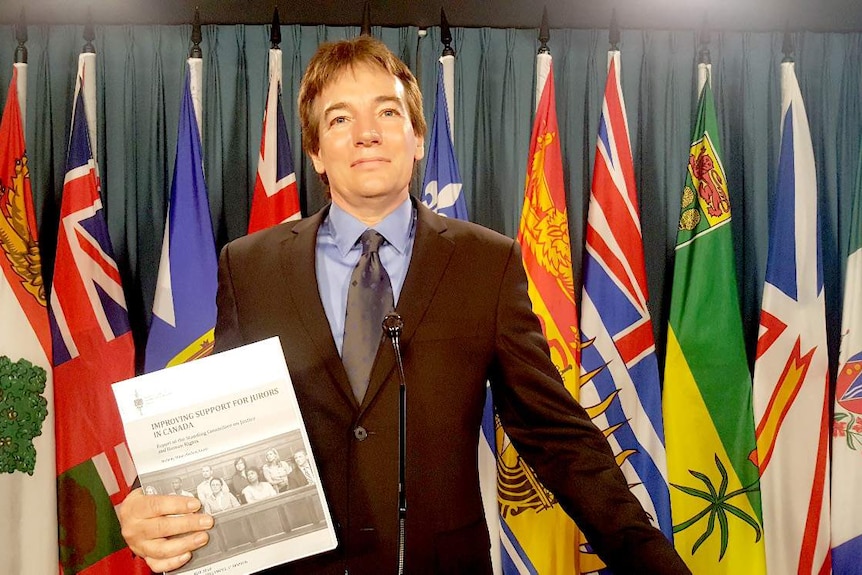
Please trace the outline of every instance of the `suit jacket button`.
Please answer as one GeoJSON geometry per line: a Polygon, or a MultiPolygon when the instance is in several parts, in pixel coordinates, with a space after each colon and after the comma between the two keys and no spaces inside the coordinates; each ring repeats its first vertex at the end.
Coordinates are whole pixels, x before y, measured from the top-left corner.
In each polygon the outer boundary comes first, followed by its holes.
{"type": "Polygon", "coordinates": [[[368,434],[367,430],[362,426],[357,426],[353,431],[355,438],[359,441],[363,441],[367,438],[368,434]]]}

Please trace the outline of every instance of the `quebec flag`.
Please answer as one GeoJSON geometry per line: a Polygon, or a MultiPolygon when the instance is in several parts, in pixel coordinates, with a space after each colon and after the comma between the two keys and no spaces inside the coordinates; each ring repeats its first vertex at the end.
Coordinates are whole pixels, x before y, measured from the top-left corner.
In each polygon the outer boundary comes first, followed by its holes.
{"type": "Polygon", "coordinates": [[[445,216],[469,221],[466,204],[462,194],[462,185],[452,144],[443,77],[443,69],[441,65],[438,69],[438,80],[434,115],[424,179],[422,202],[432,210],[445,216]]]}
{"type": "Polygon", "coordinates": [[[153,316],[146,348],[145,371],[149,372],[196,359],[211,354],[213,347],[216,316],[217,258],[202,163],[201,140],[191,90],[192,74],[187,71],[180,112],[176,157],[153,310],[153,316]]]}

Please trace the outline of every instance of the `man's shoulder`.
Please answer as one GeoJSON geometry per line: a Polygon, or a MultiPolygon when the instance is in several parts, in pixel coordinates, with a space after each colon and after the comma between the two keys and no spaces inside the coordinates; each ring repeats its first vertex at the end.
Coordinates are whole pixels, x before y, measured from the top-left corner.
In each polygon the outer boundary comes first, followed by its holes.
{"type": "Polygon", "coordinates": [[[443,237],[447,238],[456,243],[463,243],[467,245],[481,246],[511,249],[513,239],[487,227],[473,222],[446,217],[435,213],[423,205],[420,209],[420,219],[439,231],[443,237]]]}

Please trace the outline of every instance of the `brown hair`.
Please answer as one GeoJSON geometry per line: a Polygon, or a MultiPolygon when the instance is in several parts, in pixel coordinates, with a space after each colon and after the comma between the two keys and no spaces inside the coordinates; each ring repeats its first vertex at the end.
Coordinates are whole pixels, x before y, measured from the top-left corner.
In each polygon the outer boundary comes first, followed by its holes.
{"type": "Polygon", "coordinates": [[[423,114],[422,97],[416,79],[408,67],[389,50],[383,42],[372,37],[364,35],[353,39],[321,44],[310,61],[303,76],[298,97],[298,104],[302,137],[302,148],[307,153],[315,153],[319,151],[319,123],[315,103],[321,92],[337,79],[342,70],[364,64],[378,67],[393,75],[401,81],[405,90],[405,99],[414,132],[419,139],[423,138],[427,128],[423,114]]]}

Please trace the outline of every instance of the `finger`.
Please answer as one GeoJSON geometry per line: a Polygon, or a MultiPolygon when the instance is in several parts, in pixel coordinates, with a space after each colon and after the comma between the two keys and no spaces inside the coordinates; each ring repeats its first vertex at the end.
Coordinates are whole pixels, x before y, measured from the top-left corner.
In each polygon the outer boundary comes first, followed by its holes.
{"type": "Polygon", "coordinates": [[[138,529],[139,536],[145,540],[159,540],[210,529],[213,525],[213,516],[202,513],[189,513],[182,515],[161,516],[139,522],[138,529]]]}
{"type": "Polygon", "coordinates": [[[188,561],[191,556],[191,552],[207,544],[210,536],[205,532],[196,532],[161,540],[146,541],[142,547],[142,555],[153,570],[158,571],[153,566],[153,562],[162,562],[169,563],[174,566],[161,570],[166,571],[175,569],[188,561]]]}
{"type": "Polygon", "coordinates": [[[144,495],[140,488],[131,492],[122,503],[118,512],[121,523],[127,521],[134,521],[166,515],[183,514],[197,511],[201,506],[200,501],[193,497],[174,495],[144,495]]]}
{"type": "Polygon", "coordinates": [[[146,562],[149,568],[155,573],[165,573],[179,568],[189,561],[191,558],[191,553],[186,553],[182,555],[168,559],[160,559],[146,558],[146,562]]]}

